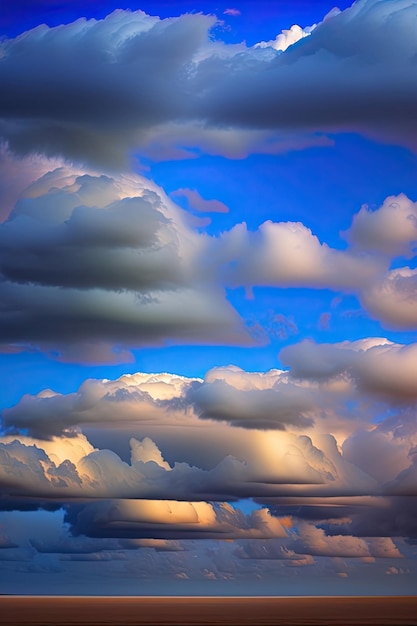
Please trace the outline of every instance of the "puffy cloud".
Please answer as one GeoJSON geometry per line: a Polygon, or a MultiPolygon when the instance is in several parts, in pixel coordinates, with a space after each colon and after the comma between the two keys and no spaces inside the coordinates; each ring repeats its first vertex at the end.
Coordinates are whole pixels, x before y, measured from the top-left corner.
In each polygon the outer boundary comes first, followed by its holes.
{"type": "MultiPolygon", "coordinates": [[[[216,23],[216,17],[196,14],[161,20],[139,11],[116,11],[103,20],[82,20],[53,28],[41,26],[1,44],[0,78],[5,94],[0,111],[0,133],[15,153],[24,154],[34,152],[103,164],[125,166],[129,152],[136,148],[163,156],[188,147],[193,149],[211,144],[220,152],[230,155],[225,135],[234,133],[239,144],[239,133],[267,130],[275,132],[273,150],[287,149],[301,140],[314,140],[320,133],[359,132],[381,140],[400,143],[414,149],[414,112],[416,95],[413,76],[416,47],[413,27],[414,5],[412,0],[398,0],[382,5],[376,0],[361,0],[345,11],[332,13],[313,30],[295,26],[280,34],[275,41],[248,49],[244,44],[233,46],[210,40],[209,31],[216,23]],[[183,137],[189,136],[189,141],[179,141],[180,129],[183,137]],[[301,38],[299,45],[289,45],[301,38]]],[[[246,151],[271,151],[271,144],[256,133],[247,141],[246,151]]]]}
{"type": "Polygon", "coordinates": [[[268,220],[253,233],[248,231],[245,224],[236,225],[231,231],[223,234],[218,246],[218,256],[226,265],[225,279],[233,286],[250,286],[255,285],[285,287],[310,287],[354,291],[371,283],[380,275],[385,268],[386,262],[372,256],[337,250],[321,243],[317,237],[309,229],[299,222],[287,222],[275,223],[268,220]]]}
{"type": "MultiPolygon", "coordinates": [[[[254,232],[249,232],[245,224],[240,224],[218,237],[209,237],[190,228],[182,210],[156,185],[138,176],[104,175],[63,166],[43,176],[24,191],[6,221],[0,224],[0,318],[1,324],[0,341],[5,351],[38,348],[63,361],[110,362],[132,360],[131,348],[172,343],[204,342],[248,345],[267,340],[265,332],[255,340],[226,298],[225,288],[263,286],[324,288],[358,293],[366,309],[386,323],[414,325],[413,270],[399,269],[386,273],[391,249],[388,239],[387,254],[359,249],[338,250],[323,243],[301,223],[265,222],[254,232]]],[[[274,318],[273,324],[281,324],[278,333],[296,332],[296,325],[274,318]]],[[[225,210],[214,201],[203,201],[212,209],[225,210]]],[[[401,238],[402,245],[413,236],[409,233],[401,238]]]]}
{"type": "Polygon", "coordinates": [[[16,158],[9,152],[4,144],[0,144],[0,164],[2,174],[0,180],[0,195],[1,199],[0,208],[0,223],[6,219],[24,190],[36,180],[51,170],[59,167],[64,164],[56,159],[47,159],[39,155],[31,155],[25,158],[16,158]]]}
{"type": "Polygon", "coordinates": [[[7,345],[34,345],[52,353],[57,352],[63,360],[87,359],[91,361],[124,360],[130,357],[126,346],[156,345],[169,341],[191,342],[202,341],[252,343],[237,314],[225,299],[222,289],[210,282],[202,287],[196,269],[196,257],[204,241],[185,225],[180,211],[159,188],[139,177],[111,177],[80,173],[73,169],[64,168],[48,174],[28,189],[17,204],[6,222],[0,225],[1,252],[0,257],[1,327],[0,342],[7,345]]]}
{"type": "Polygon", "coordinates": [[[307,416],[312,410],[314,405],[314,395],[307,390],[303,395],[303,390],[290,384],[283,384],[272,389],[260,390],[238,390],[224,381],[219,380],[190,389],[188,398],[193,404],[200,418],[206,419],[226,421],[236,426],[250,428],[279,429],[283,430],[287,427],[301,428],[311,426],[313,422],[312,418],[307,416]]]}
{"type": "Polygon", "coordinates": [[[255,44],[255,48],[258,47],[263,48],[270,47],[278,51],[284,51],[293,44],[310,35],[316,26],[315,25],[303,28],[296,24],[294,24],[289,29],[285,29],[273,40],[266,42],[263,41],[255,44]]]}
{"type": "Polygon", "coordinates": [[[227,504],[212,505],[206,502],[192,502],[132,500],[124,500],[98,502],[79,507],[69,507],[66,518],[71,525],[73,533],[96,537],[103,537],[135,539],[165,539],[198,538],[233,539],[241,537],[263,538],[268,537],[286,537],[286,531],[278,519],[272,517],[267,509],[261,509],[245,516],[242,512],[227,504]]]}
{"type": "Polygon", "coordinates": [[[381,207],[373,211],[364,205],[359,212],[354,216],[351,228],[347,231],[346,236],[353,246],[366,250],[372,250],[386,255],[411,257],[416,253],[417,237],[417,203],[412,202],[407,196],[401,194],[397,196],[386,197],[381,207]]]}
{"type": "MultiPolygon", "coordinates": [[[[36,438],[52,438],[56,435],[68,434],[74,436],[76,426],[92,424],[120,426],[159,423],[165,424],[170,419],[166,410],[172,405],[172,419],[179,418],[178,424],[191,422],[184,411],[184,403],[180,400],[188,387],[199,382],[199,379],[187,378],[175,375],[163,374],[158,375],[137,373],[132,375],[125,375],[115,381],[87,379],[76,392],[64,395],[45,390],[36,396],[25,395],[16,406],[3,411],[3,423],[6,428],[24,430],[36,438]]],[[[136,453],[153,454],[144,448],[135,447],[132,453],[134,459],[136,453]]]]}
{"type": "Polygon", "coordinates": [[[44,153],[63,153],[68,157],[115,164],[126,164],[126,152],[148,128],[184,114],[185,96],[182,77],[185,65],[189,64],[197,51],[207,40],[208,29],[214,24],[216,18],[202,15],[186,15],[176,19],[161,20],[139,11],[134,12],[117,10],[104,20],[80,19],[71,24],[52,28],[40,26],[13,40],[6,40],[2,45],[1,72],[9,93],[1,112],[4,121],[1,130],[13,149],[19,152],[32,151],[42,144],[44,153]],[[47,79],[40,91],[39,82],[41,67],[47,79]],[[12,87],[17,75],[20,86],[17,90],[12,87]],[[22,54],[28,63],[21,64],[22,54]],[[31,106],[24,105],[33,97],[31,106]]]}
{"type": "Polygon", "coordinates": [[[378,281],[362,292],[360,298],[362,304],[366,309],[372,318],[380,320],[388,328],[403,330],[410,329],[414,330],[417,326],[417,270],[407,267],[403,267],[391,271],[386,274],[382,281],[378,281]]]}
{"type": "Polygon", "coordinates": [[[294,541],[291,545],[297,552],[309,554],[313,556],[327,556],[349,558],[373,557],[382,558],[401,558],[402,555],[390,537],[386,537],[372,538],[368,540],[357,537],[345,535],[326,535],[324,530],[308,523],[301,523],[299,526],[300,537],[294,541]]]}
{"type": "Polygon", "coordinates": [[[284,53],[250,70],[242,64],[233,75],[226,78],[226,72],[218,69],[218,83],[208,96],[205,110],[211,121],[266,127],[299,128],[334,132],[342,130],[361,132],[380,139],[402,143],[415,149],[415,144],[408,134],[414,122],[411,114],[416,96],[412,81],[407,80],[415,51],[415,41],[411,28],[414,12],[414,4],[411,0],[386,3],[382,6],[377,0],[362,0],[344,11],[333,15],[319,25],[300,45],[292,46],[284,53]],[[250,94],[246,85],[251,85],[250,94]]]}

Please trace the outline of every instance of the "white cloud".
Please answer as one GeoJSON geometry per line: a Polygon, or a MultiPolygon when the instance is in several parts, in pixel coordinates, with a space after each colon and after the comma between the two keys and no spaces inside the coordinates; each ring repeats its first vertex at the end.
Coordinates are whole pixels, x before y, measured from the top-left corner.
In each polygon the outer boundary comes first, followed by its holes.
{"type": "Polygon", "coordinates": [[[2,274],[0,283],[2,328],[0,343],[10,346],[35,346],[52,354],[58,352],[62,360],[88,359],[92,361],[129,360],[128,346],[159,345],[165,342],[200,342],[203,336],[207,342],[253,343],[237,314],[227,302],[222,288],[210,281],[202,286],[195,266],[206,240],[186,226],[181,210],[156,185],[138,176],[102,176],[92,173],[81,174],[72,168],[62,168],[48,174],[28,188],[13,210],[8,220],[0,225],[1,254],[0,261],[2,274]],[[20,313],[11,318],[8,314],[10,308],[20,313]],[[72,322],[67,323],[70,310],[72,322]]]}
{"type": "Polygon", "coordinates": [[[316,27],[316,24],[303,28],[296,24],[294,24],[288,29],[284,29],[281,33],[277,35],[275,39],[267,42],[263,41],[255,44],[255,47],[265,48],[270,47],[278,51],[284,52],[288,48],[305,37],[309,36],[316,27]]]}
{"type": "Polygon", "coordinates": [[[369,313],[372,318],[380,320],[387,328],[403,330],[410,329],[415,329],[417,326],[417,270],[406,267],[392,270],[386,274],[383,280],[372,285],[362,292],[360,298],[362,304],[369,313]]]}

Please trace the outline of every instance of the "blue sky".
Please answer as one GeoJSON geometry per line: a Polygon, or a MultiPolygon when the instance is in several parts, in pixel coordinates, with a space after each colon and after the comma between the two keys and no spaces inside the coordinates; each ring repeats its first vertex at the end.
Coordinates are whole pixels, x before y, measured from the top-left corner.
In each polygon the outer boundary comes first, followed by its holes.
{"type": "Polygon", "coordinates": [[[59,594],[76,573],[81,586],[73,591],[96,593],[99,580],[104,593],[153,593],[163,583],[166,593],[233,593],[256,583],[257,593],[398,593],[412,593],[416,570],[416,277],[417,173],[414,70],[416,2],[412,0],[341,2],[268,2],[202,3],[20,2],[6,8],[1,25],[0,78],[6,89],[0,103],[1,163],[0,260],[2,509],[0,513],[0,565],[8,575],[8,593],[42,593],[53,579],[59,594]],[[135,524],[127,534],[122,520],[135,524]]]}

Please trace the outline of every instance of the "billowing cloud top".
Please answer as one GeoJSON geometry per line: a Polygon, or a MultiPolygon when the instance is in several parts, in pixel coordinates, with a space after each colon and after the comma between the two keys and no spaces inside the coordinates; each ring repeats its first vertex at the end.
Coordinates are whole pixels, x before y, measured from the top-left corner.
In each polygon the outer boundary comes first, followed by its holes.
{"type": "Polygon", "coordinates": [[[415,0],[401,0],[382,3],[376,0],[361,0],[343,12],[334,11],[315,28],[303,30],[296,26],[278,36],[276,40],[249,48],[244,44],[231,46],[212,39],[209,32],[216,22],[216,17],[196,14],[166,19],[148,16],[141,11],[116,11],[103,20],[78,20],[74,23],[53,28],[40,26],[14,39],[2,41],[0,52],[0,79],[3,89],[0,105],[0,134],[17,154],[35,152],[103,165],[122,166],[127,163],[127,154],[134,149],[159,159],[186,154],[183,149],[199,147],[209,152],[234,157],[253,152],[279,151],[301,143],[317,141],[317,133],[355,132],[405,145],[414,149],[416,92],[413,60],[417,51],[414,26],[415,0]]]}

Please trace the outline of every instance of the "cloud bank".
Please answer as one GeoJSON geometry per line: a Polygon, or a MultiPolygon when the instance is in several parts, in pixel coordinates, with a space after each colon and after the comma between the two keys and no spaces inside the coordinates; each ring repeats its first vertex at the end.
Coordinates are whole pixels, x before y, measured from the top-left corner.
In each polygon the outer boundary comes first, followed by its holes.
{"type": "Polygon", "coordinates": [[[317,135],[351,131],[415,149],[415,88],[413,59],[416,52],[414,29],[414,0],[381,3],[376,0],[361,0],[343,12],[332,11],[319,25],[302,30],[296,24],[269,43],[263,42],[251,48],[242,43],[233,46],[212,39],[211,30],[216,23],[215,16],[192,14],[162,20],[142,12],[117,10],[103,20],[81,19],[69,24],[52,28],[42,25],[15,38],[3,41],[0,50],[0,78],[4,91],[0,106],[0,134],[16,154],[40,153],[102,166],[125,167],[133,150],[161,159],[179,155],[195,155],[195,148],[235,158],[253,152],[277,151],[320,140],[317,135]]]}

